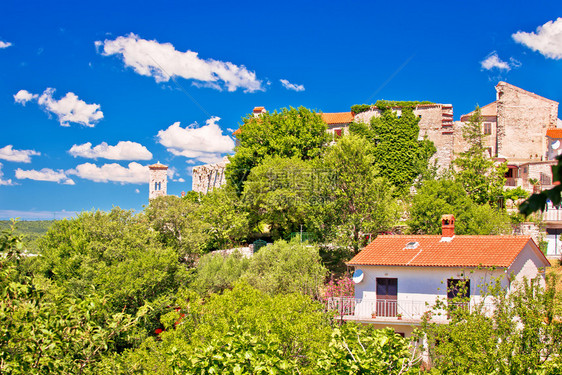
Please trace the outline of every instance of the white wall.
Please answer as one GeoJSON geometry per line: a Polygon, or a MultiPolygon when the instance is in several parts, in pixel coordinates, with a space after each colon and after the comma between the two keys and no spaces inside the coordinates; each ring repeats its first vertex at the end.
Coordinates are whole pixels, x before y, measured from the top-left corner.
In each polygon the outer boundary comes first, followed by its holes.
{"type": "Polygon", "coordinates": [[[437,296],[446,299],[447,295],[447,280],[452,278],[459,279],[465,278],[470,279],[470,293],[474,300],[479,300],[482,295],[479,286],[491,282],[498,277],[502,278],[502,285],[506,287],[509,285],[506,276],[505,269],[496,269],[496,271],[471,269],[439,267],[418,267],[396,266],[358,266],[357,269],[362,269],[365,275],[362,282],[355,285],[355,298],[362,299],[376,299],[376,277],[393,278],[398,278],[398,301],[426,302],[433,304],[437,296]]]}
{"type": "Polygon", "coordinates": [[[544,272],[540,272],[540,268],[544,268],[543,257],[528,243],[515,260],[508,270],[509,275],[513,275],[515,279],[513,280],[514,285],[521,282],[526,278],[528,280],[532,279],[540,275],[543,286],[544,284],[544,272]]]}

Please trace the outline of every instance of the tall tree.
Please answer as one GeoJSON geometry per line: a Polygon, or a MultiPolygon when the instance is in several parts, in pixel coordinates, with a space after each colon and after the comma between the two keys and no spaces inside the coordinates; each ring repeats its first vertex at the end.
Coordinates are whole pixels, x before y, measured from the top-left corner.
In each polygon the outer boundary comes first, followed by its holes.
{"type": "Polygon", "coordinates": [[[208,224],[202,220],[202,216],[200,210],[200,204],[195,201],[192,196],[182,197],[168,195],[151,200],[149,206],[145,208],[144,213],[148,219],[151,227],[155,230],[158,235],[158,239],[165,245],[174,248],[177,252],[180,259],[188,263],[192,262],[204,252],[210,239],[208,232],[210,228],[208,224]]]}
{"type": "Polygon", "coordinates": [[[309,211],[312,175],[315,171],[310,161],[304,161],[298,157],[286,158],[277,156],[266,158],[262,164],[253,168],[245,184],[243,199],[250,214],[251,228],[258,228],[266,225],[274,239],[286,238],[293,232],[299,231],[300,225],[307,225],[309,211]]]}
{"type": "Polygon", "coordinates": [[[373,145],[363,137],[352,134],[342,138],[333,146],[328,149],[325,155],[318,164],[319,178],[314,180],[313,201],[316,203],[311,205],[310,214],[311,226],[325,242],[332,242],[339,245],[351,248],[356,252],[373,236],[392,228],[399,216],[398,204],[393,196],[394,188],[385,178],[381,177],[378,169],[374,164],[373,145]]]}
{"type": "Polygon", "coordinates": [[[469,147],[456,158],[453,163],[456,168],[455,179],[461,183],[473,201],[480,204],[487,203],[496,204],[498,197],[503,196],[503,188],[505,184],[505,173],[507,169],[505,164],[496,165],[487,152],[486,140],[487,136],[483,132],[481,111],[478,105],[463,130],[463,137],[469,147]]]}
{"type": "Polygon", "coordinates": [[[237,136],[239,143],[236,147],[234,156],[230,156],[230,161],[226,169],[226,177],[229,184],[235,187],[239,193],[243,190],[243,185],[251,169],[260,164],[265,157],[269,156],[296,157],[304,160],[313,159],[320,155],[323,147],[328,141],[329,137],[326,131],[326,126],[320,115],[303,107],[297,108],[283,109],[279,112],[267,112],[257,117],[249,116],[243,119],[243,124],[240,128],[241,132],[237,136]]]}
{"type": "Polygon", "coordinates": [[[445,214],[454,214],[456,219],[455,232],[462,235],[477,235],[506,234],[511,232],[510,220],[505,212],[492,208],[489,204],[479,205],[472,201],[463,187],[458,181],[443,179],[439,180],[428,180],[423,183],[412,200],[409,215],[408,225],[411,232],[417,234],[441,234],[441,223],[440,218],[445,214]]]}
{"type": "Polygon", "coordinates": [[[396,192],[403,194],[408,192],[415,179],[427,171],[430,157],[436,152],[436,148],[431,141],[424,139],[419,141],[419,118],[415,116],[411,107],[403,107],[400,116],[386,106],[379,117],[372,117],[370,124],[360,123],[353,123],[350,127],[350,132],[363,136],[373,144],[372,152],[374,156],[374,163],[377,167],[381,176],[386,177],[396,188],[396,192]]]}

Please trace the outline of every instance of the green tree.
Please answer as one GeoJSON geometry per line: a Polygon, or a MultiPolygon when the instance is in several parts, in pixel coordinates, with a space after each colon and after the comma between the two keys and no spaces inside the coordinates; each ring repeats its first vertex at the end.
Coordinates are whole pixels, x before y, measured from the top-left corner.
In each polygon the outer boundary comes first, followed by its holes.
{"type": "Polygon", "coordinates": [[[287,238],[293,232],[299,231],[300,226],[308,221],[312,175],[314,171],[311,163],[296,157],[286,158],[278,156],[267,158],[259,165],[253,168],[245,184],[243,199],[250,214],[250,224],[253,229],[266,225],[274,239],[287,238]]]}
{"type": "Polygon", "coordinates": [[[297,108],[283,109],[279,112],[267,112],[257,117],[249,116],[243,119],[243,124],[240,128],[241,132],[237,136],[239,143],[236,147],[234,156],[230,156],[230,161],[226,169],[226,177],[229,185],[236,187],[238,193],[242,192],[244,183],[251,169],[258,165],[268,156],[295,157],[305,160],[316,158],[321,154],[323,147],[327,144],[329,137],[326,131],[326,125],[322,120],[320,115],[303,107],[297,108]]]}
{"type": "Polygon", "coordinates": [[[149,206],[145,208],[144,212],[152,228],[157,231],[159,240],[165,245],[174,248],[181,259],[189,264],[202,254],[210,241],[208,232],[212,229],[203,219],[202,213],[200,211],[200,204],[193,201],[192,197],[186,197],[182,198],[170,195],[156,198],[150,201],[149,206]]]}
{"type": "Polygon", "coordinates": [[[511,232],[510,219],[505,212],[491,207],[487,204],[479,205],[472,201],[462,185],[457,181],[443,179],[425,181],[412,200],[409,214],[408,227],[411,232],[417,234],[441,234],[441,217],[445,214],[452,214],[456,217],[455,228],[455,233],[463,235],[477,235],[506,234],[511,232]]]}
{"type": "Polygon", "coordinates": [[[202,197],[199,212],[203,224],[204,232],[209,237],[208,241],[207,250],[223,249],[238,244],[248,236],[249,228],[248,212],[244,208],[241,200],[233,189],[222,187],[211,191],[202,197]]]}
{"type": "Polygon", "coordinates": [[[243,274],[248,268],[250,260],[237,251],[230,255],[215,254],[213,253],[205,255],[199,259],[196,269],[196,273],[193,281],[190,286],[196,291],[201,294],[207,294],[220,292],[231,287],[243,274]]]}
{"type": "Polygon", "coordinates": [[[309,224],[324,241],[351,248],[356,252],[365,245],[369,238],[392,228],[399,216],[398,204],[393,196],[394,190],[392,186],[385,178],[381,178],[378,169],[374,166],[375,158],[372,151],[372,144],[364,138],[356,135],[350,135],[340,139],[336,144],[328,149],[319,164],[318,171],[327,173],[321,173],[320,178],[314,180],[314,193],[309,216],[311,223],[309,224]]]}
{"type": "Polygon", "coordinates": [[[449,324],[439,324],[424,320],[421,331],[427,338],[430,357],[438,373],[451,374],[559,374],[561,367],[560,356],[562,352],[562,325],[558,318],[560,311],[560,301],[555,289],[555,281],[550,279],[546,288],[542,286],[538,279],[521,282],[511,293],[506,293],[498,279],[490,285],[485,286],[484,290],[488,290],[486,301],[494,301],[489,305],[472,302],[470,308],[455,308],[453,303],[446,306],[441,302],[435,306],[439,309],[446,309],[450,318],[449,324]]]}
{"type": "Polygon", "coordinates": [[[3,234],[2,239],[2,251],[10,256],[0,258],[0,372],[4,374],[45,374],[56,373],[93,374],[97,373],[97,365],[104,356],[117,349],[117,342],[130,335],[137,335],[136,326],[138,320],[147,312],[147,306],[139,309],[136,318],[122,312],[112,313],[107,299],[94,293],[77,298],[67,294],[64,289],[55,286],[41,278],[35,279],[21,273],[18,260],[21,238],[12,234],[3,234]]]}
{"type": "Polygon", "coordinates": [[[135,215],[130,211],[115,208],[108,212],[84,212],[74,219],[57,221],[42,239],[40,243],[41,254],[37,261],[37,272],[52,280],[59,286],[63,287],[69,294],[78,298],[91,294],[93,290],[108,296],[113,312],[126,312],[133,315],[147,302],[152,302],[157,306],[164,306],[170,303],[165,301],[185,281],[185,268],[178,263],[178,254],[174,249],[162,245],[158,239],[158,233],[152,230],[145,218],[141,215],[135,215]]]}
{"type": "Polygon", "coordinates": [[[321,263],[318,248],[307,243],[301,243],[297,238],[289,242],[278,240],[274,244],[263,247],[251,258],[248,269],[243,276],[243,280],[259,290],[272,294],[300,292],[312,296],[317,296],[319,288],[323,283],[326,275],[326,270],[321,263]]]}
{"type": "Polygon", "coordinates": [[[505,184],[505,173],[507,169],[505,164],[496,165],[494,161],[488,156],[486,142],[487,136],[483,134],[482,123],[481,109],[477,106],[473,114],[463,129],[463,137],[469,147],[466,151],[460,153],[453,163],[456,168],[455,179],[461,183],[473,201],[479,204],[489,203],[496,204],[498,197],[503,196],[503,188],[505,184]]]}
{"type": "Polygon", "coordinates": [[[436,149],[432,142],[425,139],[419,141],[419,118],[415,116],[411,107],[403,107],[400,117],[388,107],[383,109],[380,117],[372,117],[370,124],[360,123],[353,123],[350,127],[350,132],[361,135],[369,140],[376,147],[370,148],[375,158],[373,163],[377,166],[380,175],[388,179],[396,188],[396,192],[403,194],[408,192],[415,179],[427,172],[430,157],[435,153],[436,149]]]}

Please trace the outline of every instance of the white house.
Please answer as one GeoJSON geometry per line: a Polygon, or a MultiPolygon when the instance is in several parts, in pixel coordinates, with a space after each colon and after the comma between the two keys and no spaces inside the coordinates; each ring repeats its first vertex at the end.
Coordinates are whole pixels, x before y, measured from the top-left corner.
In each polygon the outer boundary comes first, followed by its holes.
{"type": "MultiPolygon", "coordinates": [[[[465,282],[471,303],[487,301],[481,287],[499,277],[504,287],[508,290],[525,278],[529,279],[538,278],[544,283],[544,268],[551,265],[530,236],[492,236],[454,235],[455,218],[451,215],[444,215],[442,219],[442,235],[382,235],[378,237],[346,264],[356,269],[355,299],[333,301],[345,320],[350,320],[393,328],[399,333],[410,337],[415,325],[419,325],[423,314],[430,311],[437,298],[447,301],[460,293],[455,288],[461,281],[465,282]]],[[[445,314],[433,314],[432,319],[446,323],[448,318],[445,314]]]]}

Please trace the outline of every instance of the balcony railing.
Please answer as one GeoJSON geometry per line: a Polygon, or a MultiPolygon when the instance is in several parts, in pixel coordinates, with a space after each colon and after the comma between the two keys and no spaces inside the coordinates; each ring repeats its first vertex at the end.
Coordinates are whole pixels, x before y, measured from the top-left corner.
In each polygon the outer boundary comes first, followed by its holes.
{"type": "MultiPolygon", "coordinates": [[[[432,321],[441,321],[446,322],[448,318],[446,310],[436,310],[432,308],[432,304],[425,301],[407,300],[400,300],[394,301],[386,300],[364,299],[358,299],[347,297],[336,297],[327,299],[327,308],[334,311],[345,320],[362,320],[385,321],[396,321],[400,320],[413,323],[421,321],[424,314],[428,314],[432,321]]],[[[457,304],[459,308],[468,308],[472,310],[477,306],[482,307],[485,312],[490,314],[493,310],[493,305],[489,304],[477,304],[468,302],[457,304]]]]}
{"type": "Polygon", "coordinates": [[[542,214],[542,219],[545,221],[562,221],[562,207],[558,207],[553,206],[551,202],[549,202],[546,207],[546,209],[542,214]]]}

